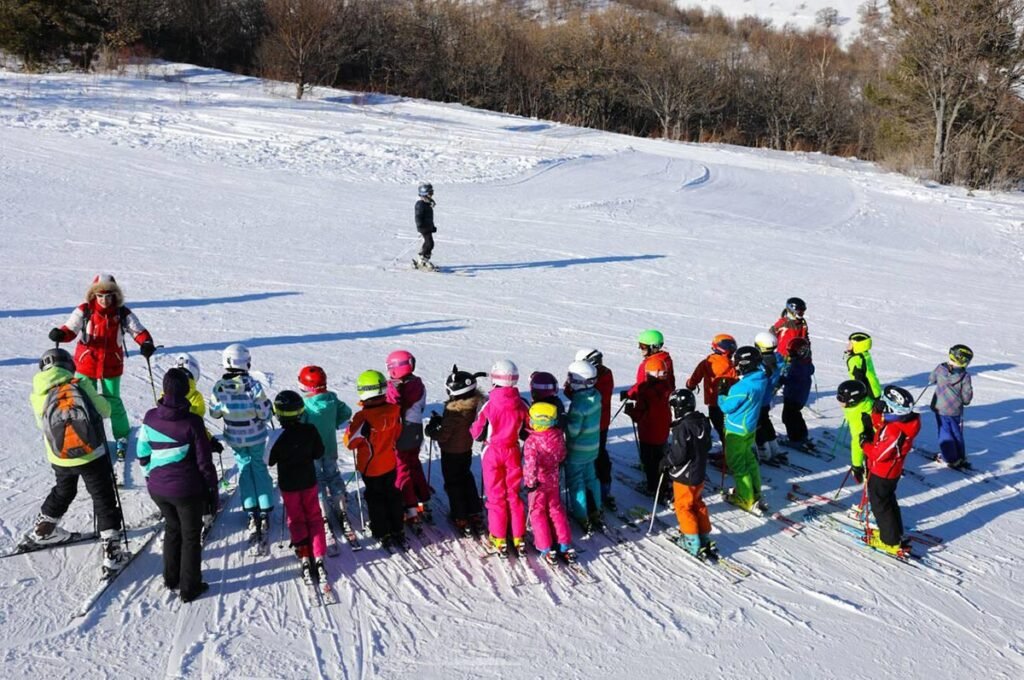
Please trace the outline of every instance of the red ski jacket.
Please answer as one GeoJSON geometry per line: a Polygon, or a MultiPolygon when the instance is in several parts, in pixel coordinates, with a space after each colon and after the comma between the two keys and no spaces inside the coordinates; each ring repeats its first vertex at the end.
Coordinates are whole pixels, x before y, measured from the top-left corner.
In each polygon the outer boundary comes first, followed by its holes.
{"type": "Polygon", "coordinates": [[[668,439],[671,423],[671,411],[668,401],[672,390],[667,379],[657,380],[649,379],[635,387],[635,403],[626,406],[626,413],[637,423],[637,432],[640,443],[645,444],[664,444],[668,439]]]}
{"type": "Polygon", "coordinates": [[[128,307],[111,305],[104,308],[94,300],[78,305],[60,329],[63,333],[62,342],[70,342],[79,336],[74,356],[76,372],[94,379],[113,378],[121,376],[124,368],[124,338],[127,333],[140,345],[153,338],[142,325],[136,316],[128,307]]]}
{"type": "Polygon", "coordinates": [[[866,465],[871,475],[889,479],[897,479],[901,476],[905,461],[921,428],[920,415],[913,413],[903,416],[897,416],[875,413],[872,417],[875,433],[874,440],[863,444],[866,465]]]}

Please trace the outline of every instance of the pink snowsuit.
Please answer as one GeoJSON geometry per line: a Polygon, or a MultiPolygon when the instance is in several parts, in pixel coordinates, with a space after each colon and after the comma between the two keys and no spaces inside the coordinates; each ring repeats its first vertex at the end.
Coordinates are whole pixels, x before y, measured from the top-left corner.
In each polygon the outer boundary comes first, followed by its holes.
{"type": "Polygon", "coordinates": [[[488,429],[488,438],[482,459],[482,466],[488,512],[488,525],[491,536],[498,539],[506,539],[510,514],[513,538],[524,538],[526,521],[524,504],[519,495],[523,474],[518,437],[519,433],[529,422],[528,408],[515,387],[495,387],[490,393],[488,399],[470,430],[474,439],[479,439],[486,425],[488,429]]]}
{"type": "Polygon", "coordinates": [[[326,538],[324,520],[319,503],[318,486],[314,486],[298,491],[281,491],[284,506],[292,545],[298,546],[308,541],[312,543],[312,554],[314,558],[322,558],[326,552],[326,538]]]}
{"type": "Polygon", "coordinates": [[[563,433],[556,427],[541,432],[532,432],[525,442],[523,458],[524,482],[527,487],[537,486],[529,497],[531,522],[533,530],[535,547],[542,552],[552,549],[551,523],[555,526],[555,536],[559,544],[570,545],[571,535],[567,514],[560,500],[559,485],[560,478],[559,467],[566,457],[566,447],[563,433]]]}

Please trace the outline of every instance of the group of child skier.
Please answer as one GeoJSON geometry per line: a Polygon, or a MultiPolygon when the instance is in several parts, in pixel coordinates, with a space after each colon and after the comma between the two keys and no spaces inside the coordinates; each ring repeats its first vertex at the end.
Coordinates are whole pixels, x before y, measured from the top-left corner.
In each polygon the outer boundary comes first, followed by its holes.
{"type": "MultiPolygon", "coordinates": [[[[451,521],[464,536],[487,534],[500,557],[525,551],[528,514],[536,548],[549,562],[576,560],[568,521],[572,517],[585,533],[603,528],[605,510],[616,510],[607,445],[615,381],[599,349],[580,349],[561,384],[551,372],[533,372],[529,380],[530,402],[520,396],[518,367],[509,359],[497,360],[486,375],[453,367],[445,382],[444,412],[425,418],[427,395],[412,354],[401,349],[386,356],[385,373],[368,369],[357,377],[358,409],[355,413],[329,389],[324,369],[305,365],[296,376],[300,391],[283,390],[272,401],[252,372],[249,349],[233,343],[222,354],[223,374],[213,385],[208,414],[223,421],[223,440],[233,451],[242,506],[248,517],[250,537],[267,536],[274,488],[267,464],[276,467],[291,540],[306,577],[325,579],[326,517],[346,522],[346,484],[338,468],[337,433],[347,421],[342,443],[355,454],[355,469],[362,479],[370,532],[385,547],[404,548],[407,527],[416,533],[430,517],[431,488],[419,457],[425,435],[438,444],[451,521]],[[487,528],[472,466],[474,440],[483,442],[482,469],[487,528]],[[266,457],[271,414],[283,429],[266,457]],[[492,386],[485,399],[476,381],[487,375],[492,386]]],[[[632,419],[644,481],[640,490],[652,496],[670,493],[679,525],[678,544],[700,559],[717,559],[707,507],[702,498],[707,465],[714,464],[711,430],[716,430],[725,455],[717,464],[733,474],[734,485],[723,493],[724,500],[753,514],[764,514],[759,461],[785,460],[769,415],[773,398],[781,389],[787,446],[812,447],[802,412],[809,398],[814,368],[803,300],[791,298],[777,321],[750,346],[738,346],[734,337],[720,333],[681,389],[677,388],[672,359],[658,330],[643,331],[637,339],[642,358],[632,386],[620,392],[621,408],[632,419]],[[707,416],[697,410],[696,393],[703,389],[707,416]]],[[[154,341],[123,303],[123,294],[112,276],[99,274],[90,286],[85,303],[48,336],[57,343],[79,338],[75,358],[60,348],[45,352],[33,384],[32,402],[57,479],[25,541],[37,545],[65,542],[69,534],[58,526],[83,478],[93,499],[104,551],[104,568],[113,574],[126,561],[117,534],[123,524],[101,419],[121,412],[117,379],[123,368],[123,333],[131,333],[149,362],[154,341]]],[[[148,489],[169,523],[165,541],[165,582],[191,601],[206,589],[198,572],[201,526],[218,510],[217,478],[211,455],[222,447],[202,425],[207,404],[196,388],[200,368],[194,357],[181,353],[164,378],[164,393],[140,429],[138,455],[146,470],[148,489]]],[[[920,425],[913,398],[903,387],[879,384],[870,353],[871,337],[858,331],[850,335],[846,356],[849,377],[836,389],[850,433],[851,473],[864,487],[863,511],[871,510],[878,528],[864,536],[872,547],[897,554],[906,549],[895,487],[920,425]]],[[[967,367],[974,355],[965,345],[956,345],[929,377],[940,438],[940,459],[952,467],[966,465],[961,414],[973,396],[967,367]]],[[[113,426],[118,443],[128,435],[119,415],[113,426]]]]}

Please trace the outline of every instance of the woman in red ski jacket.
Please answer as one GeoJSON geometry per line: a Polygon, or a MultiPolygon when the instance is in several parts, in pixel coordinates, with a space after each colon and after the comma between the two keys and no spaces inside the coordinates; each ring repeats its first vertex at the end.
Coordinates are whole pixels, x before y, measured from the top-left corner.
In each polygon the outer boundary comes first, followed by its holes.
{"type": "Polygon", "coordinates": [[[119,454],[123,452],[130,430],[127,414],[120,396],[120,380],[124,367],[125,336],[130,335],[139,346],[141,354],[148,359],[156,350],[151,336],[131,310],[125,306],[123,293],[111,274],[98,274],[86,292],[86,301],[75,308],[63,326],[49,330],[49,340],[58,343],[67,343],[79,338],[74,355],[76,374],[79,379],[88,380],[104,396],[111,406],[111,419],[113,435],[118,442],[119,454]]]}

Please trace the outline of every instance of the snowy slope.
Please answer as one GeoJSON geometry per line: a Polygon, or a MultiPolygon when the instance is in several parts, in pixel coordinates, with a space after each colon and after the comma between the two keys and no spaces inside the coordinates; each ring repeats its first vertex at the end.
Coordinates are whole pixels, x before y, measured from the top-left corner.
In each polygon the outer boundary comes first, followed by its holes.
{"type": "MultiPolygon", "coordinates": [[[[1024,669],[1022,621],[1024,360],[1024,198],[928,186],[846,159],[643,140],[433,103],[332,92],[299,104],[280,95],[288,88],[188,66],[161,66],[139,77],[0,75],[0,290],[0,410],[8,419],[0,461],[0,550],[28,529],[52,480],[26,400],[36,358],[97,270],[112,271],[165,354],[187,349],[203,362],[202,390],[209,392],[223,346],[239,340],[252,347],[255,367],[272,377],[272,392],[292,386],[302,364],[320,363],[343,400],[354,402],[354,377],[399,346],[413,350],[436,409],[452,362],[477,371],[508,355],[521,369],[563,373],[578,346],[600,346],[621,387],[627,385],[638,361],[634,335],[648,326],[663,329],[680,374],[690,370],[720,331],[746,342],[772,322],[789,294],[806,298],[820,391],[810,423],[817,436],[840,423],[833,390],[844,374],[841,354],[849,331],[872,331],[880,376],[918,392],[951,343],[973,346],[976,402],[967,413],[969,447],[983,478],[967,478],[915,457],[900,488],[906,522],[944,537],[945,576],[897,564],[809,526],[795,537],[708,497],[722,550],[755,573],[734,587],[662,541],[633,534],[623,547],[594,536],[581,558],[597,583],[573,585],[540,569],[511,575],[445,534],[416,552],[426,570],[370,550],[330,560],[342,604],[310,612],[295,585],[293,559],[282,549],[259,561],[242,554],[242,522],[236,499],[204,553],[210,595],[185,608],[161,588],[159,543],[142,554],[87,618],[69,622],[68,615],[91,588],[98,558],[90,545],[0,561],[0,658],[9,677],[409,677],[648,677],[668,671],[682,677],[1020,677],[1024,669]],[[407,268],[418,241],[411,225],[416,181],[431,180],[437,189],[438,261],[452,273],[427,275],[407,268]]],[[[784,499],[790,481],[831,494],[844,475],[843,454],[832,463],[792,454],[811,474],[769,468],[768,499],[795,519],[802,511],[784,499]]],[[[122,386],[133,423],[153,404],[145,364],[133,353],[122,386]]],[[[612,424],[612,455],[622,476],[638,480],[631,428],[622,417],[612,424]]],[[[151,511],[140,472],[128,466],[130,484],[122,492],[130,522],[151,511]]],[[[84,490],[67,517],[68,528],[87,529],[92,522],[84,490]]],[[[616,479],[622,506],[647,502],[616,479]]],[[[935,448],[933,425],[927,413],[920,445],[935,448]]],[[[441,491],[440,466],[434,462],[431,483],[441,491]]]]}
{"type": "Polygon", "coordinates": [[[700,7],[707,11],[718,9],[728,18],[737,19],[747,16],[754,16],[771,20],[771,26],[780,29],[787,24],[803,30],[817,26],[817,13],[829,7],[838,11],[838,25],[832,29],[839,34],[843,42],[849,42],[861,29],[859,10],[866,0],[676,0],[676,5],[682,8],[700,7]]]}

